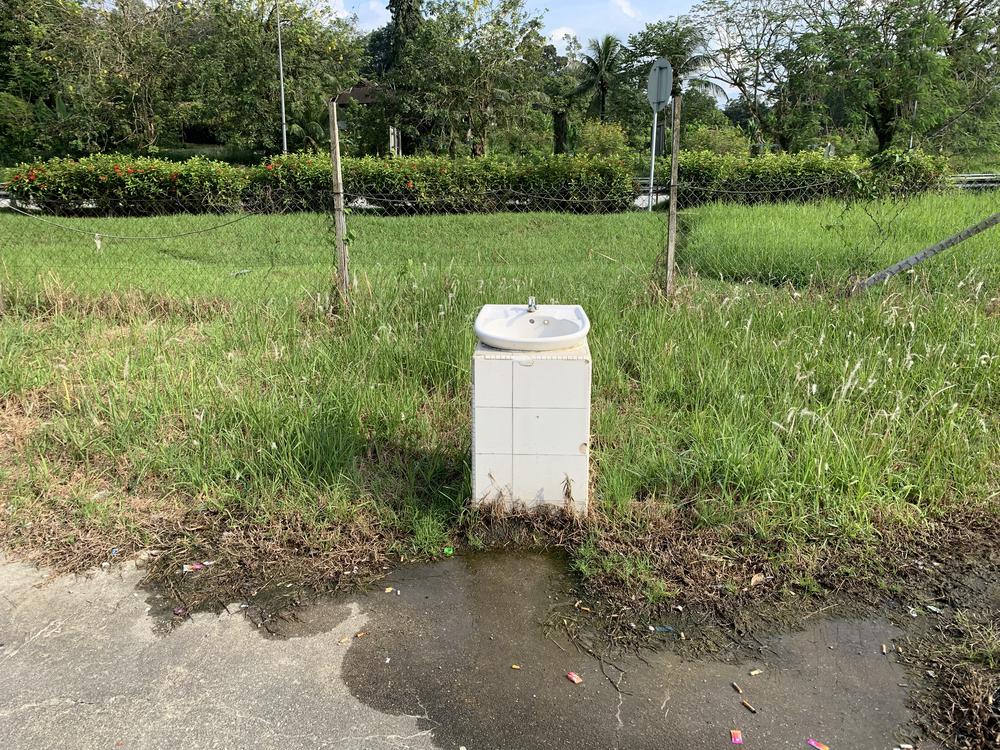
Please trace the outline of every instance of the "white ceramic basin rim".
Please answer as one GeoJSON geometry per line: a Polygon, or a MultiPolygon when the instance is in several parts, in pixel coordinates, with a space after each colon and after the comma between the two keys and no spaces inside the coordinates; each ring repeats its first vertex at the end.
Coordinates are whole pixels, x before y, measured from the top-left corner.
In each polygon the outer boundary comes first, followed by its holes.
{"type": "Polygon", "coordinates": [[[483,306],[476,319],[475,328],[476,335],[484,344],[500,349],[522,351],[543,351],[565,349],[580,345],[585,341],[590,328],[590,321],[580,305],[538,305],[535,311],[529,312],[526,305],[506,305],[494,304],[483,306]]]}

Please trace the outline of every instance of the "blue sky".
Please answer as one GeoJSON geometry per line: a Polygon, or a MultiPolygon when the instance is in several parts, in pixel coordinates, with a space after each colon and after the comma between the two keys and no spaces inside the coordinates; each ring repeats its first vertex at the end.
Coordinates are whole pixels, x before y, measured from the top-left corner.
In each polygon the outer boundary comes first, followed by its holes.
{"type": "MultiPolygon", "coordinates": [[[[528,7],[543,15],[546,33],[558,41],[566,33],[574,33],[585,46],[588,39],[611,33],[623,39],[650,21],[687,12],[694,3],[690,0],[551,0],[544,2],[536,0],[527,0],[528,7]]],[[[386,0],[335,0],[334,4],[342,6],[347,12],[356,14],[363,29],[370,29],[384,24],[388,19],[388,13],[385,9],[386,0]]]]}

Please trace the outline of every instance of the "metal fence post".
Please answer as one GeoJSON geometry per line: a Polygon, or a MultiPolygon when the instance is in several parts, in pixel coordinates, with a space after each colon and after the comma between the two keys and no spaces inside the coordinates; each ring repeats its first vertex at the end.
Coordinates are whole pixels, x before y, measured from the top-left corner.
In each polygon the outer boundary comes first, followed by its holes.
{"type": "Polygon", "coordinates": [[[333,192],[333,210],[335,227],[336,267],[334,285],[342,308],[346,309],[349,304],[349,264],[346,233],[346,221],[342,171],[337,114],[337,106],[336,97],[329,100],[329,123],[333,192]]]}
{"type": "Polygon", "coordinates": [[[672,295],[674,288],[674,274],[677,227],[678,160],[680,147],[681,95],[677,94],[673,98],[672,137],[668,231],[666,267],[666,295],[672,295]]]}

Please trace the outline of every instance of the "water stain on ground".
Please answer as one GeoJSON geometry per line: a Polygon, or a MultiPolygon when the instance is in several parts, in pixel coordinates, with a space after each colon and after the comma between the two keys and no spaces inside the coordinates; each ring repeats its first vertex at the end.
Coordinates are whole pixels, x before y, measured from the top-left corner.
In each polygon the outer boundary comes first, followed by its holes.
{"type": "MultiPolygon", "coordinates": [[[[836,748],[883,750],[905,742],[910,729],[905,668],[882,653],[882,648],[903,633],[883,619],[821,619],[807,621],[805,629],[768,640],[757,661],[728,663],[717,660],[688,660],[668,650],[609,658],[604,665],[576,647],[561,630],[546,627],[559,607],[572,606],[571,587],[557,560],[539,555],[478,555],[399,569],[383,583],[393,592],[376,591],[356,598],[368,618],[365,637],[352,640],[344,665],[344,678],[353,695],[380,712],[418,716],[438,745],[445,748],[674,748],[696,750],[730,745],[730,729],[740,729],[748,747],[805,748],[810,737],[836,748]],[[583,677],[578,686],[566,678],[568,671],[583,677]],[[754,714],[741,701],[754,706],[754,714]]],[[[320,627],[324,615],[305,614],[304,633],[320,627]]]]}

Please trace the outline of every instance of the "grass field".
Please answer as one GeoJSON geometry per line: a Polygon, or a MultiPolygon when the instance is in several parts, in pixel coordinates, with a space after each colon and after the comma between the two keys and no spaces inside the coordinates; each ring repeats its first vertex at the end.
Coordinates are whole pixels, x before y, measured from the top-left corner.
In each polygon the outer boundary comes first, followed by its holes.
{"type": "Polygon", "coordinates": [[[889,241],[873,248],[872,215],[887,217],[896,207],[705,207],[688,213],[678,262],[687,274],[675,301],[662,300],[650,284],[665,234],[660,215],[573,216],[544,214],[401,218],[351,217],[356,280],[351,314],[328,319],[311,302],[328,290],[330,242],[322,216],[253,217],[212,232],[170,240],[94,240],[93,235],[157,236],[201,229],[229,220],[218,216],[59,221],[73,233],[18,216],[0,215],[0,493],[0,540],[62,567],[88,565],[152,545],[172,561],[218,558],[217,571],[261,582],[293,570],[313,579],[380,563],[383,555],[434,556],[448,543],[484,545],[495,528],[468,511],[471,320],[486,301],[581,302],[593,321],[593,516],[582,524],[538,529],[566,545],[576,569],[596,586],[615,586],[652,604],[739,596],[756,572],[773,576],[759,591],[812,590],[885,574],[930,526],[997,514],[1000,495],[1000,327],[997,316],[997,237],[985,235],[866,295],[845,300],[836,280],[877,269],[996,211],[996,195],[932,196],[906,208],[889,241]],[[192,296],[220,301],[193,305],[170,301],[192,296]]]}

